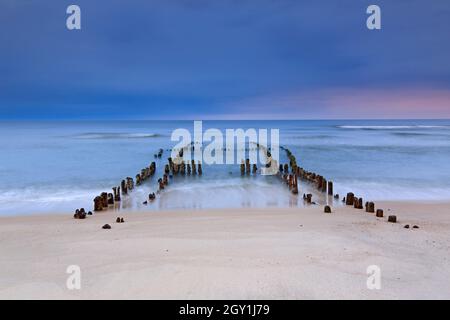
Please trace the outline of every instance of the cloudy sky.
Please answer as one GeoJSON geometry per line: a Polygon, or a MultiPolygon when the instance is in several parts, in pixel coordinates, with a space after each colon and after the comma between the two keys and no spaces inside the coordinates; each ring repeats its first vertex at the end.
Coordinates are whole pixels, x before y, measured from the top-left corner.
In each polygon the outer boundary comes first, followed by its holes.
{"type": "Polygon", "coordinates": [[[370,118],[450,118],[450,0],[370,0],[310,0],[162,0],[158,1],[118,0],[99,1],[85,0],[0,0],[0,119],[275,119],[370,118]],[[377,3],[382,9],[382,30],[369,31],[366,27],[366,7],[377,3]],[[66,9],[71,3],[81,6],[82,30],[70,31],[66,29],[66,9]]]}

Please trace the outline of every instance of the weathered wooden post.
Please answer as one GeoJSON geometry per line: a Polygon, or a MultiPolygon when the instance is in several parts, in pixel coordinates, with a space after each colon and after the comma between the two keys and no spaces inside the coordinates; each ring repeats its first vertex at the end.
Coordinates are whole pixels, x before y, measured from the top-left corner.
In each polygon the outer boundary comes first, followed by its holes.
{"type": "Polygon", "coordinates": [[[202,175],[202,165],[200,161],[198,163],[198,174],[201,175],[202,175]]]}
{"type": "Polygon", "coordinates": [[[163,190],[164,188],[164,184],[162,179],[160,177],[158,180],[159,188],[159,190],[163,190]]]}
{"type": "Polygon", "coordinates": [[[328,181],[328,195],[331,195],[332,197],[333,193],[333,183],[332,181],[328,181]]]}
{"type": "Polygon", "coordinates": [[[135,178],[136,178],[136,184],[138,187],[141,183],[141,175],[139,174],[137,174],[135,178]]]}
{"type": "Polygon", "coordinates": [[[345,199],[346,199],[346,205],[353,205],[354,203],[354,194],[352,192],[348,192],[350,193],[347,193],[347,195],[345,199]]]}
{"type": "Polygon", "coordinates": [[[106,192],[102,192],[100,196],[101,196],[102,202],[102,204],[103,208],[107,208],[108,206],[108,194],[106,192]]]}
{"type": "Polygon", "coordinates": [[[127,184],[128,191],[129,190],[133,190],[134,186],[134,182],[133,178],[129,177],[126,178],[127,184]]]}
{"type": "Polygon", "coordinates": [[[191,160],[192,168],[192,174],[195,175],[197,173],[196,170],[195,160],[191,160]]]}
{"type": "Polygon", "coordinates": [[[397,219],[395,215],[391,215],[389,216],[388,217],[388,222],[395,223],[397,222],[397,219]]]}
{"type": "Polygon", "coordinates": [[[322,192],[325,193],[326,193],[327,189],[327,180],[324,178],[323,177],[322,184],[322,192]]]}
{"type": "Polygon", "coordinates": [[[293,187],[292,193],[294,194],[298,194],[298,182],[297,177],[294,173],[293,180],[294,180],[293,183],[294,184],[293,187]]]}
{"type": "Polygon", "coordinates": [[[384,215],[384,213],[382,209],[377,209],[376,212],[376,217],[383,217],[384,215]]]}
{"type": "Polygon", "coordinates": [[[375,207],[374,202],[369,202],[367,203],[366,212],[373,213],[375,212],[375,207]]]}
{"type": "Polygon", "coordinates": [[[240,169],[241,175],[245,175],[245,164],[243,159],[241,162],[240,169]]]}
{"type": "Polygon", "coordinates": [[[101,197],[99,196],[98,196],[94,198],[94,211],[102,211],[103,209],[103,205],[102,201],[103,202],[101,197]]]}
{"type": "Polygon", "coordinates": [[[125,180],[122,180],[121,184],[122,194],[125,195],[128,193],[127,186],[125,180]]]}
{"type": "Polygon", "coordinates": [[[257,165],[255,164],[253,164],[252,169],[252,173],[255,174],[256,174],[257,170],[257,165]]]}
{"type": "Polygon", "coordinates": [[[120,187],[113,187],[114,201],[119,202],[121,201],[120,194],[120,187]]]}
{"type": "Polygon", "coordinates": [[[152,162],[150,166],[150,173],[152,176],[155,172],[156,168],[156,163],[154,162],[152,162]]]}
{"type": "Polygon", "coordinates": [[[191,173],[191,166],[188,162],[187,164],[187,174],[190,175],[191,173]]]}
{"type": "Polygon", "coordinates": [[[324,212],[327,213],[331,213],[331,207],[328,205],[327,204],[324,208],[324,212]]]}
{"type": "Polygon", "coordinates": [[[317,188],[318,190],[322,190],[323,181],[323,177],[319,175],[319,176],[316,177],[317,181],[317,188]]]}
{"type": "Polygon", "coordinates": [[[359,198],[358,201],[357,209],[363,209],[363,198],[359,198]]]}
{"type": "Polygon", "coordinates": [[[108,205],[114,205],[114,197],[112,193],[108,193],[108,201],[107,199],[108,205]]]}

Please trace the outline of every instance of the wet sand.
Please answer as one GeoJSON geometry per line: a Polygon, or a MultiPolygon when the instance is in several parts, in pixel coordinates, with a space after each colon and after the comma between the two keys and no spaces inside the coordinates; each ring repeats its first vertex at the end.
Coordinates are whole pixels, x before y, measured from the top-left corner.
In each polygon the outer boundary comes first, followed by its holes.
{"type": "Polygon", "coordinates": [[[0,299],[273,299],[450,299],[450,203],[385,202],[376,204],[385,211],[385,218],[377,218],[372,214],[345,206],[333,208],[333,214],[323,213],[323,206],[286,209],[237,209],[135,212],[119,212],[126,221],[122,224],[115,223],[117,212],[96,213],[85,220],[74,220],[70,214],[57,214],[0,218],[0,299]],[[81,290],[69,290],[66,286],[67,275],[66,270],[69,265],[78,265],[81,269],[81,290]],[[367,289],[367,268],[371,265],[378,265],[381,271],[381,290],[367,289]],[[398,224],[387,223],[388,214],[397,214],[398,224]],[[105,231],[100,227],[108,222],[113,228],[105,231]],[[419,229],[405,229],[404,224],[417,225],[419,229]]]}

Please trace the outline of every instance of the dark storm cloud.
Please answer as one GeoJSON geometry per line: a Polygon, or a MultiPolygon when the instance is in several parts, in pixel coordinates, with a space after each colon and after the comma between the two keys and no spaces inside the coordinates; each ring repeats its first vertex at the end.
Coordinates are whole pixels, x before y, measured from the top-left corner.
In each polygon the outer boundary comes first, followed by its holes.
{"type": "MultiPolygon", "coordinates": [[[[442,93],[444,112],[450,86],[450,43],[450,2],[442,0],[375,1],[382,9],[382,31],[370,31],[365,27],[366,7],[374,1],[355,0],[333,1],[268,1],[193,1],[117,1],[41,1],[3,0],[0,5],[0,118],[184,118],[256,112],[269,116],[275,112],[301,116],[306,113],[321,118],[330,106],[309,97],[345,89],[346,94],[374,91],[382,93],[384,89],[406,92],[410,90],[442,93]],[[82,31],[68,31],[65,26],[66,7],[74,2],[82,9],[82,31]],[[273,110],[280,100],[284,101],[277,112],[273,110]],[[299,95],[301,99],[282,99],[299,95]],[[264,101],[255,107],[255,101],[264,101]]],[[[352,107],[346,106],[342,116],[353,113],[352,107]]],[[[337,100],[330,96],[326,101],[337,100]]]]}

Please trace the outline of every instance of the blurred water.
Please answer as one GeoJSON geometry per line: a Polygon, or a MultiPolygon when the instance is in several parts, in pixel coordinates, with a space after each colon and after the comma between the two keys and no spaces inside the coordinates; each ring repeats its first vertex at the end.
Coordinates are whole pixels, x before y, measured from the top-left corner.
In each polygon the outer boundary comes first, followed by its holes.
{"type": "MultiPolygon", "coordinates": [[[[180,128],[193,129],[193,121],[149,121],[59,122],[0,122],[0,214],[9,215],[42,212],[70,212],[79,207],[92,208],[92,198],[102,191],[109,191],[111,187],[119,184],[122,178],[134,175],[155,160],[153,156],[159,148],[169,149],[176,143],[169,140],[173,129],[180,128]]],[[[308,170],[317,172],[334,181],[335,191],[342,195],[349,191],[353,191],[367,199],[378,200],[450,200],[450,120],[336,120],[329,121],[203,121],[204,128],[234,129],[239,128],[274,128],[280,130],[280,143],[292,150],[301,166],[308,170]]],[[[169,186],[148,209],[292,206],[301,206],[303,202],[292,196],[276,177],[241,177],[238,165],[216,165],[204,167],[203,177],[175,177],[169,186]]],[[[142,208],[141,204],[149,192],[156,191],[156,176],[122,202],[125,207],[136,209],[142,208]]],[[[166,150],[162,159],[157,161],[158,177],[170,153],[166,150]]],[[[300,185],[300,194],[310,190],[307,185],[300,185]]],[[[281,152],[282,160],[286,161],[285,153],[281,152]]]]}

